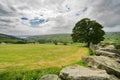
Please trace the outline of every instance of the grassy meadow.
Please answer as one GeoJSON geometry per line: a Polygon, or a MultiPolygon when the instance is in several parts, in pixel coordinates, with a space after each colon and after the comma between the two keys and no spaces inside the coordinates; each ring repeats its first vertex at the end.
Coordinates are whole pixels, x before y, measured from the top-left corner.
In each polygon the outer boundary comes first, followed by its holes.
{"type": "Polygon", "coordinates": [[[0,80],[39,80],[41,76],[46,74],[51,73],[58,74],[62,67],[73,64],[75,64],[86,65],[81,61],[81,57],[89,55],[89,51],[90,52],[88,48],[80,46],[80,45],[73,44],[71,45],[63,45],[45,44],[7,44],[3,45],[0,45],[0,80]]]}

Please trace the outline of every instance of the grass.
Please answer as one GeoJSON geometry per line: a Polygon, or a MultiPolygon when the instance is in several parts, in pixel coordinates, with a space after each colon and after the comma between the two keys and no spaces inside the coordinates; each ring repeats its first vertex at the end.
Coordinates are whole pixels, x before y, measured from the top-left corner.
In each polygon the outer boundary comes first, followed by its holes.
{"type": "Polygon", "coordinates": [[[85,47],[81,47],[77,45],[62,45],[44,44],[7,44],[3,45],[0,45],[0,80],[39,80],[41,76],[46,74],[51,73],[58,74],[61,69],[65,66],[73,64],[76,64],[85,65],[81,60],[82,55],[83,56],[87,56],[89,53],[89,49],[85,47]]]}

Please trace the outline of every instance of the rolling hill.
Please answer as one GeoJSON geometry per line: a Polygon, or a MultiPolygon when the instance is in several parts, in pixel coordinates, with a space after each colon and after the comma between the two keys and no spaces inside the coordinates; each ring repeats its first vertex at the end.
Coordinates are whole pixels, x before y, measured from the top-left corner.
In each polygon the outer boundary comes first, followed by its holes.
{"type": "MultiPolygon", "coordinates": [[[[26,39],[35,40],[39,40],[52,41],[66,42],[72,42],[72,39],[70,34],[53,34],[49,35],[43,35],[31,36],[26,39]]],[[[104,43],[116,43],[120,44],[120,32],[106,32],[105,37],[104,35],[105,39],[103,42],[104,43]]]]}
{"type": "MultiPolygon", "coordinates": [[[[72,42],[72,39],[70,34],[57,34],[43,35],[38,35],[32,36],[28,35],[30,36],[25,36],[25,38],[25,39],[18,38],[20,36],[17,37],[9,35],[4,34],[0,34],[0,42],[8,42],[12,43],[21,42],[19,41],[24,42],[26,38],[27,43],[28,42],[29,44],[29,42],[40,41],[50,42],[54,41],[63,42],[72,42]]],[[[101,42],[106,43],[116,43],[120,44],[120,32],[106,32],[105,36],[105,40],[101,42]]],[[[23,35],[22,38],[23,37],[24,37],[23,35]]]]}
{"type": "Polygon", "coordinates": [[[105,36],[105,40],[102,42],[107,43],[115,43],[120,44],[120,32],[107,32],[105,36]]]}
{"type": "Polygon", "coordinates": [[[70,34],[53,34],[49,35],[43,35],[31,36],[26,39],[35,40],[39,40],[52,41],[65,42],[72,42],[72,38],[71,38],[70,34]]]}
{"type": "Polygon", "coordinates": [[[10,35],[2,34],[0,32],[0,43],[3,42],[10,43],[14,43],[24,40],[10,35]]]}

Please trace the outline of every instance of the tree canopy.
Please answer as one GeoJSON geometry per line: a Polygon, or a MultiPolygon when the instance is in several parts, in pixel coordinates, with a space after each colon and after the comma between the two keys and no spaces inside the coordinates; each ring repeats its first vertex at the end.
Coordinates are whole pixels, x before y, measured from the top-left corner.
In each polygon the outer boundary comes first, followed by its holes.
{"type": "Polygon", "coordinates": [[[88,43],[88,47],[90,44],[91,43],[95,44],[99,43],[99,42],[104,40],[104,37],[103,37],[105,33],[102,29],[103,27],[103,26],[94,20],[90,20],[89,18],[85,18],[81,20],[76,23],[74,28],[73,29],[71,36],[72,36],[72,40],[75,42],[83,42],[88,43]]]}

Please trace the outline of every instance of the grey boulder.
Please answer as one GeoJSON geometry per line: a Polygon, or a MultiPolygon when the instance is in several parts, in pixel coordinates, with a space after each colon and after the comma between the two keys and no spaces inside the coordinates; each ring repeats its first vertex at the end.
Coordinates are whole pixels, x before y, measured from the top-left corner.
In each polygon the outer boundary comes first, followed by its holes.
{"type": "Polygon", "coordinates": [[[105,48],[108,49],[115,49],[117,48],[113,45],[106,45],[105,48]]]}
{"type": "Polygon", "coordinates": [[[109,77],[109,76],[106,72],[105,70],[96,69],[94,68],[84,67],[77,65],[72,65],[74,66],[69,66],[64,68],[60,71],[60,75],[58,76],[60,76],[62,80],[110,80],[109,77]]]}
{"type": "Polygon", "coordinates": [[[96,68],[102,69],[107,71],[107,73],[114,75],[120,78],[120,64],[114,60],[108,57],[102,56],[88,56],[90,57],[85,57],[84,56],[83,61],[88,64],[88,66],[96,68]]]}
{"type": "Polygon", "coordinates": [[[101,56],[100,55],[109,57],[114,58],[119,58],[119,55],[116,53],[106,51],[100,50],[96,50],[95,53],[97,56],[101,56]]]}

